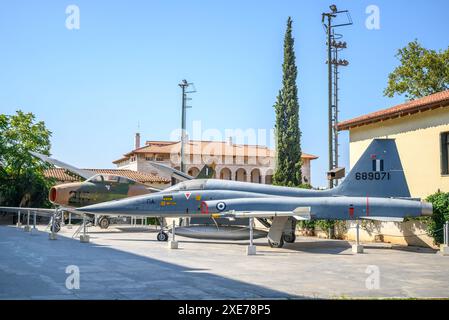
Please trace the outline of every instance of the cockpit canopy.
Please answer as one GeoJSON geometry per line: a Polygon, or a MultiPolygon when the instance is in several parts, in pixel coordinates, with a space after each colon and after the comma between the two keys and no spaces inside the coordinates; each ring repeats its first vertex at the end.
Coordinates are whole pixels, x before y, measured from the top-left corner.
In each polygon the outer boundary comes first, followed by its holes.
{"type": "Polygon", "coordinates": [[[188,190],[201,190],[205,189],[205,187],[207,180],[203,179],[198,179],[194,180],[190,180],[182,182],[179,183],[164,190],[164,191],[168,192],[172,192],[188,190]]]}
{"type": "Polygon", "coordinates": [[[98,183],[107,183],[126,184],[134,184],[137,182],[133,180],[122,176],[121,176],[109,174],[98,174],[86,180],[87,182],[98,183]]]}

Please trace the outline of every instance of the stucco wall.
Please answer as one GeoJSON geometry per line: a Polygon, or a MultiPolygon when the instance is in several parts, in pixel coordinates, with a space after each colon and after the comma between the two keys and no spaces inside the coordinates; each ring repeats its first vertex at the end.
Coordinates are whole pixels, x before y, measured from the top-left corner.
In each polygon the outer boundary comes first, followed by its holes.
{"type": "MultiPolygon", "coordinates": [[[[401,245],[406,245],[424,247],[430,247],[437,248],[434,244],[433,238],[427,235],[426,230],[426,225],[418,221],[409,221],[400,223],[388,222],[371,221],[364,224],[363,228],[360,228],[360,240],[363,242],[383,242],[401,245]]],[[[344,234],[344,239],[355,241],[356,237],[356,222],[352,221],[348,221],[346,224],[347,230],[344,234]]]]}
{"type": "MultiPolygon", "coordinates": [[[[410,246],[428,247],[436,249],[438,248],[434,243],[433,238],[427,235],[426,226],[424,223],[417,221],[409,221],[400,223],[394,222],[366,221],[362,221],[360,226],[359,233],[361,243],[379,242],[410,246]]],[[[335,236],[339,239],[351,241],[356,241],[356,221],[346,221],[342,224],[338,225],[335,230],[335,236]]],[[[319,238],[326,238],[328,237],[326,233],[318,228],[313,231],[313,235],[319,238]]],[[[304,230],[298,229],[297,235],[306,235],[304,230]]]]}
{"type": "Polygon", "coordinates": [[[353,167],[356,162],[365,150],[373,138],[395,138],[407,181],[412,197],[417,197],[424,198],[440,189],[442,191],[449,192],[449,176],[442,176],[440,166],[440,132],[449,131],[449,108],[440,108],[431,111],[427,111],[420,113],[350,129],[350,166],[353,167]]]}

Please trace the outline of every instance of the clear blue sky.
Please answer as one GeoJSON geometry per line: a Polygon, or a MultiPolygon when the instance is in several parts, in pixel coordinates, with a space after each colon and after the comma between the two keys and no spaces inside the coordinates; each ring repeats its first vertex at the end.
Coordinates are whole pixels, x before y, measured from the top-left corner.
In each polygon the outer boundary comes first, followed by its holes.
{"type": "MultiPolygon", "coordinates": [[[[331,1],[266,0],[226,1],[175,0],[121,1],[78,0],[68,1],[2,1],[0,5],[0,113],[11,114],[17,109],[34,112],[39,120],[43,120],[52,132],[52,153],[60,159],[81,167],[113,167],[111,162],[132,149],[138,121],[143,139],[168,139],[172,130],[180,126],[180,91],[177,85],[184,78],[194,82],[198,91],[191,102],[193,109],[188,110],[188,121],[201,120],[205,129],[248,128],[272,129],[274,121],[273,104],[281,84],[281,69],[284,31],[287,17],[292,15],[298,68],[298,81],[303,151],[321,157],[313,163],[313,185],[326,185],[324,173],[327,166],[327,91],[325,35],[321,22],[321,12],[326,11],[331,1]],[[65,8],[71,4],[79,5],[81,15],[80,30],[67,30],[65,8]]],[[[339,8],[350,10],[355,25],[342,30],[349,45],[343,56],[351,62],[341,73],[341,120],[400,103],[402,98],[386,99],[382,94],[388,74],[397,65],[396,50],[416,38],[426,47],[435,49],[448,48],[449,1],[389,1],[335,1],[339,8]],[[366,7],[375,3],[380,9],[380,30],[369,30],[365,27],[366,7]]],[[[345,132],[341,137],[341,164],[348,165],[348,136],[345,132]]]]}

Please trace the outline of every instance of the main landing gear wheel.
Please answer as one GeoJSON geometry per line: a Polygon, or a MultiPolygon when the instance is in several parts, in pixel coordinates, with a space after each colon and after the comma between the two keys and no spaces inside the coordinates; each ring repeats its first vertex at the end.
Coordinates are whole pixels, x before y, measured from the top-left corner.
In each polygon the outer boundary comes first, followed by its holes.
{"type": "Polygon", "coordinates": [[[275,248],[282,248],[284,244],[284,240],[282,238],[282,236],[279,242],[272,242],[269,238],[268,240],[268,244],[269,242],[270,247],[275,248]]]}
{"type": "Polygon", "coordinates": [[[164,232],[159,232],[157,235],[157,240],[160,241],[168,241],[168,234],[164,232]]]}
{"type": "Polygon", "coordinates": [[[101,229],[107,229],[109,227],[110,223],[109,219],[105,217],[103,217],[99,220],[98,225],[99,225],[101,229]]]}
{"type": "Polygon", "coordinates": [[[282,237],[285,242],[288,243],[294,243],[296,239],[296,235],[294,234],[284,234],[282,237]]]}

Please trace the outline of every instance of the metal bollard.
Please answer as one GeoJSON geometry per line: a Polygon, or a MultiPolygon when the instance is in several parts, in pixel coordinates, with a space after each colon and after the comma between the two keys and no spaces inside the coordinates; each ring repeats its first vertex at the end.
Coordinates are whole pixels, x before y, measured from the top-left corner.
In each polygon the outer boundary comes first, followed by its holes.
{"type": "Polygon", "coordinates": [[[173,220],[172,229],[172,240],[168,242],[168,248],[171,249],[178,249],[178,243],[175,239],[175,220],[173,220]]]}
{"type": "Polygon", "coordinates": [[[257,254],[257,250],[255,244],[254,246],[253,237],[253,230],[254,218],[250,216],[249,223],[250,239],[250,243],[247,247],[246,249],[246,253],[248,256],[257,254]]]}
{"type": "Polygon", "coordinates": [[[445,221],[447,222],[444,224],[444,243],[447,247],[449,244],[449,221],[445,221]]]}
{"type": "Polygon", "coordinates": [[[253,227],[254,219],[252,216],[249,220],[250,234],[250,246],[253,246],[253,227]]]}
{"type": "Polygon", "coordinates": [[[31,231],[30,222],[30,210],[28,210],[27,213],[27,217],[26,219],[27,223],[24,229],[25,232],[29,232],[31,231]]]}

